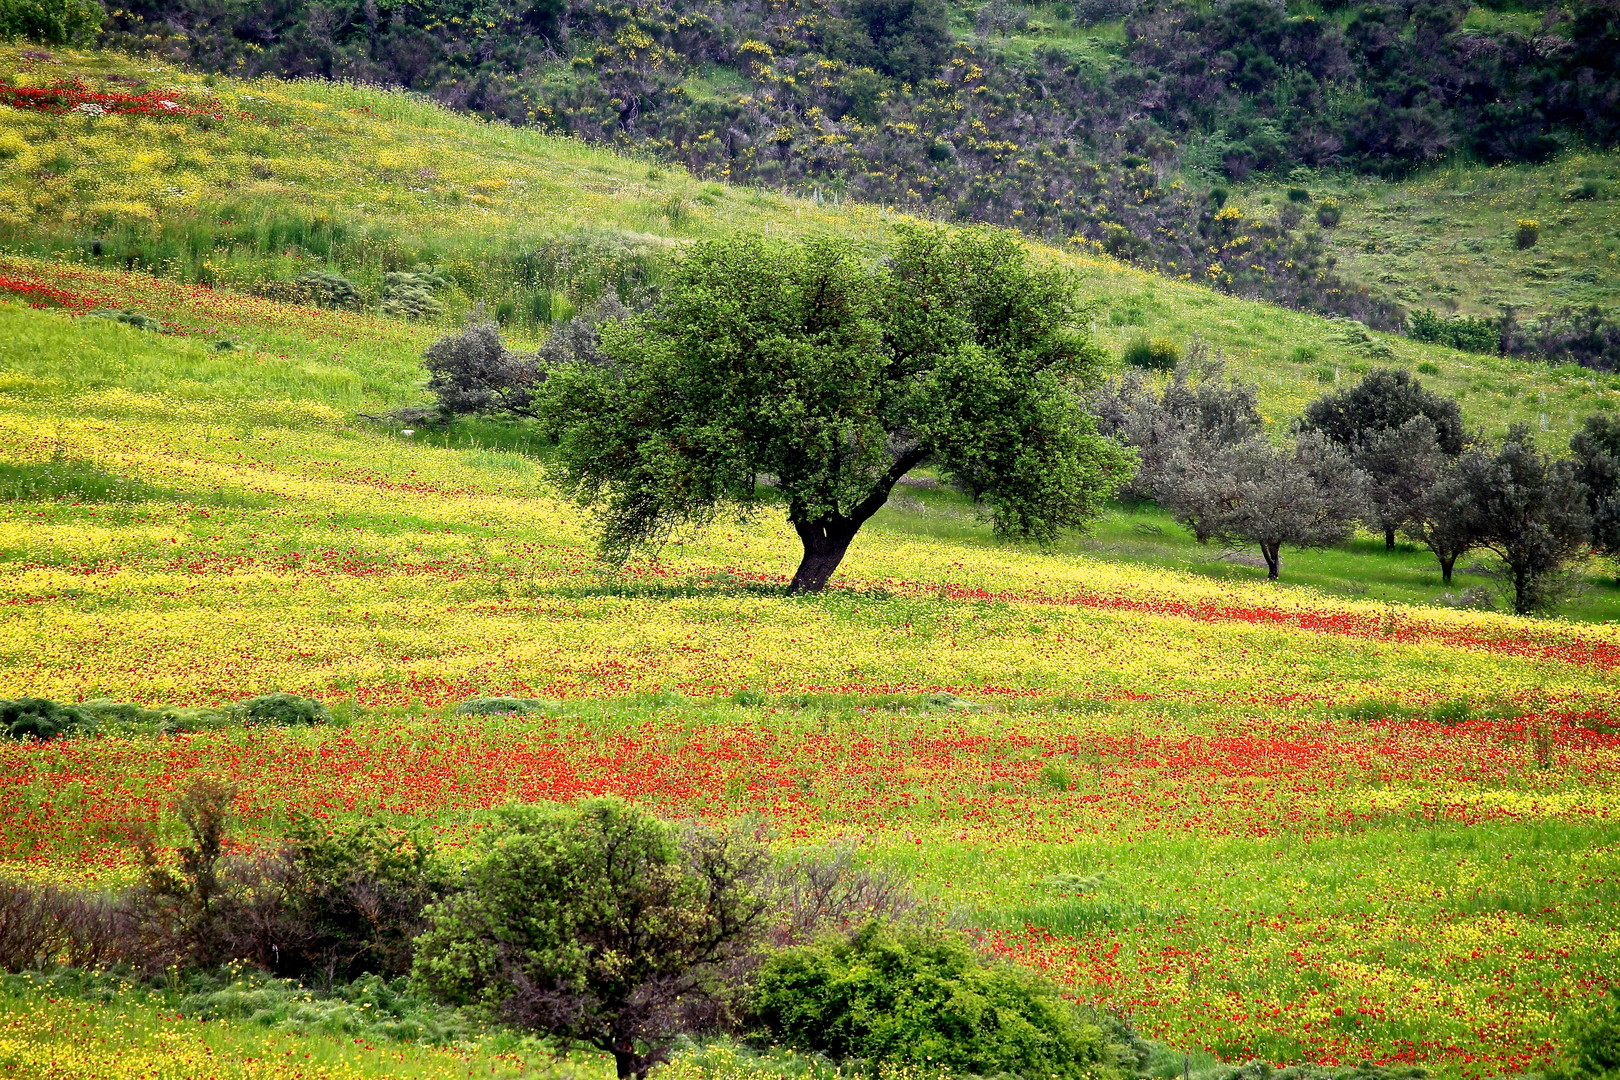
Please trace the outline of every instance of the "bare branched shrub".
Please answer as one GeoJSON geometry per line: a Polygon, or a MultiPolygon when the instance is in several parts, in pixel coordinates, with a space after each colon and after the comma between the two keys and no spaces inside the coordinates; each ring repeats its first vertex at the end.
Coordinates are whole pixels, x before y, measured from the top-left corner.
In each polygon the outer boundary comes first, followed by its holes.
{"type": "Polygon", "coordinates": [[[770,931],[769,940],[774,947],[788,947],[810,941],[828,932],[850,932],[872,921],[911,921],[923,914],[923,906],[907,884],[880,871],[859,867],[850,848],[838,848],[810,853],[777,869],[771,876],[770,889],[776,896],[782,915],[770,931]]]}

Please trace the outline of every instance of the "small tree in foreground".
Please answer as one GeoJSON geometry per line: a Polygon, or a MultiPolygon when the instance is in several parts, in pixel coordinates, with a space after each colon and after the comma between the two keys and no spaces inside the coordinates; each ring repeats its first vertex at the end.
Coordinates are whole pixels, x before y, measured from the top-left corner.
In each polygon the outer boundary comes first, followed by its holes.
{"type": "Polygon", "coordinates": [[[665,1056],[693,1006],[724,995],[724,970],[764,932],[765,906],[752,887],[765,870],[761,849],[721,837],[691,834],[683,841],[655,818],[615,799],[596,799],[572,808],[510,807],[484,841],[483,853],[469,869],[463,887],[429,910],[431,928],[417,940],[414,976],[433,996],[452,1004],[480,1007],[517,1026],[613,1054],[619,1078],[642,1077],[665,1056]]]}
{"type": "Polygon", "coordinates": [[[1271,580],[1280,577],[1280,548],[1285,544],[1302,548],[1321,547],[1343,542],[1353,533],[1355,523],[1365,512],[1364,477],[1344,452],[1319,433],[1302,432],[1290,449],[1279,449],[1258,438],[1227,449],[1216,460],[1216,471],[1230,478],[1231,499],[1212,526],[1214,534],[1225,539],[1247,541],[1259,545],[1271,580]]]}
{"type": "Polygon", "coordinates": [[[804,548],[790,591],[820,591],[836,571],[857,531],[884,505],[898,480],[928,463],[984,505],[997,535],[1046,543],[1090,520],[1129,473],[1130,454],[1096,432],[1082,399],[1102,356],[1077,330],[1072,285],[1062,272],[1032,267],[1025,243],[998,229],[902,228],[888,261],[874,268],[845,242],[821,237],[790,245],[746,236],[697,244],[679,260],[653,309],[601,328],[603,363],[567,362],[550,369],[535,402],[560,445],[553,476],[567,495],[597,510],[605,555],[622,558],[638,548],[656,548],[676,528],[705,525],[727,509],[744,516],[779,498],[804,548]]]}
{"type": "Polygon", "coordinates": [[[1577,480],[1573,462],[1553,459],[1537,449],[1527,427],[1517,424],[1495,454],[1472,451],[1459,462],[1459,473],[1473,503],[1479,544],[1502,558],[1512,584],[1514,611],[1522,616],[1550,606],[1558,599],[1567,564],[1589,548],[1590,522],[1584,486],[1577,480]]]}

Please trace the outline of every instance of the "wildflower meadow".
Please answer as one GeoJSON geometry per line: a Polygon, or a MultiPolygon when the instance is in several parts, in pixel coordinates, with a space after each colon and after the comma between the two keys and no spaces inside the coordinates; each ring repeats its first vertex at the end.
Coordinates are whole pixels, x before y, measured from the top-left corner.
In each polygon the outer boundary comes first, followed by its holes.
{"type": "MultiPolygon", "coordinates": [[[[8,253],[0,264],[0,695],[150,707],[213,707],[276,691],[318,699],[334,720],[311,727],[223,726],[0,742],[0,862],[10,877],[76,887],[130,883],[144,852],[181,843],[173,802],[199,776],[232,783],[240,843],[279,835],[297,814],[426,829],[451,851],[462,850],[502,805],[616,795],[676,820],[746,825],[779,850],[834,848],[900,878],[988,951],[1051,976],[1072,998],[1200,1060],[1415,1065],[1448,1080],[1536,1072],[1556,1054],[1563,1022],[1620,980],[1620,627],[1602,622],[1535,621],[1231,581],[933,532],[900,513],[874,518],[825,594],[785,594],[798,551],[790,528],[769,514],[676,536],[659,554],[614,567],[596,558],[590,520],[554,495],[537,432],[468,422],[422,430],[386,418],[387,408],[420,403],[420,354],[437,325],[292,303],[195,280],[8,253]],[[93,315],[139,309],[161,332],[93,315]],[[468,713],[462,704],[514,698],[522,708],[468,713]]],[[[526,1047],[420,1046],[199,1021],[136,997],[69,998],[14,977],[0,986],[0,1070],[42,1077],[604,1075],[600,1062],[541,1060],[526,1047]]],[[[0,93],[1,140],[22,124],[176,125],[202,177],[201,137],[266,114],[253,83],[217,95],[121,94],[35,70],[0,93]]],[[[297,106],[366,124],[361,97],[328,88],[331,101],[297,106]]],[[[1606,381],[1541,373],[1555,394],[1613,396],[1606,381]]],[[[671,1075],[740,1075],[688,1053],[671,1075]]],[[[0,222],[14,230],[30,216],[12,186],[0,222]]],[[[400,118],[428,123],[430,106],[401,97],[400,118]]],[[[65,183],[40,189],[37,210],[73,195],[65,183]]],[[[96,212],[143,216],[115,192],[96,212]]],[[[907,494],[925,510],[938,495],[924,483],[907,494]]]]}

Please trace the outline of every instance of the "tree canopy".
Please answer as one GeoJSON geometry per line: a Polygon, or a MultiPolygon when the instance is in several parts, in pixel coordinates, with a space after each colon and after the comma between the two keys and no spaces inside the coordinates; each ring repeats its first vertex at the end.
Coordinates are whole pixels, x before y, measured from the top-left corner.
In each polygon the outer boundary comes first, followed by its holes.
{"type": "Polygon", "coordinates": [[[728,510],[745,517],[774,501],[783,502],[805,552],[790,589],[816,592],[826,585],[859,528],[884,505],[898,480],[926,463],[980,502],[997,535],[1049,544],[1067,529],[1083,526],[1130,473],[1130,453],[1097,433],[1083,403],[1102,356],[1079,330],[1074,287],[1062,271],[1033,266],[1024,243],[1002,230],[902,227],[887,259],[874,265],[846,241],[819,237],[792,243],[745,235],[696,245],[680,259],[651,309],[600,327],[600,356],[552,367],[535,406],[560,444],[553,475],[565,493],[598,513],[604,553],[621,558],[639,548],[656,548],[676,528],[704,525],[728,510]]]}

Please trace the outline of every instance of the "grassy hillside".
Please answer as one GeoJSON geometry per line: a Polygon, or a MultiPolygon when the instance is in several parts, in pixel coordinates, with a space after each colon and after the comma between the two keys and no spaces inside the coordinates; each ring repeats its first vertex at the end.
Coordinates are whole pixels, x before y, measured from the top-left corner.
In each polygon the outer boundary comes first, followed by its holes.
{"type": "MultiPolygon", "coordinates": [[[[392,321],[210,295],[194,300],[192,314],[258,345],[223,355],[197,339],[0,305],[0,456],[23,492],[3,505],[0,693],[206,704],[275,688],[324,697],[341,719],[334,729],[117,736],[1,748],[4,859],[59,881],[127,881],[136,863],[125,837],[144,820],[175,836],[163,805],[195,774],[234,778],[249,833],[274,832],[288,807],[429,823],[456,837],[498,802],[617,791],[675,816],[762,814],[786,844],[849,843],[986,929],[999,952],[1052,973],[1088,1002],[1130,1012],[1146,1034],[1231,1059],[1419,1060],[1445,1077],[1529,1068],[1545,1056],[1561,1010],[1615,964],[1613,797],[1615,630],[1349,601],[924,535],[882,520],[859,538],[834,591],[810,598],[780,592],[797,552],[781,520],[699,534],[621,572],[595,564],[579,517],[552,499],[529,458],[477,441],[428,446],[353,419],[351,402],[404,395],[415,376],[409,340],[392,321]],[[530,720],[454,716],[454,702],[488,693],[550,698],[554,705],[530,720]],[[1535,1004],[1498,993],[1509,973],[1559,989],[1535,1004]],[[1047,882],[1096,872],[1103,891],[1071,897],[1047,882]],[[765,707],[725,699],[742,687],[765,693],[765,707]]],[[[65,1006],[23,993],[6,1006],[31,1030],[43,1030],[65,1006]]],[[[252,1046],[252,1026],[220,1028],[209,1045],[252,1046]]]]}
{"type": "Polygon", "coordinates": [[[1608,310],[1620,303],[1620,154],[1580,151],[1543,165],[1520,164],[1491,166],[1459,162],[1430,169],[1401,182],[1335,173],[1244,186],[1243,198],[1283,205],[1288,187],[1305,186],[1318,198],[1335,197],[1343,208],[1343,224],[1330,232],[1330,248],[1348,274],[1410,308],[1493,317],[1509,306],[1523,315],[1595,305],[1608,310]],[[1515,243],[1517,220],[1538,220],[1541,238],[1535,246],[1520,250],[1515,243]]]}
{"type": "MultiPolygon", "coordinates": [[[[504,305],[520,338],[602,289],[656,279],[660,252],[724,229],[832,230],[880,249],[892,214],[732,190],[537,134],[483,125],[401,95],[322,84],[232,83],[100,53],[33,61],[4,52],[9,78],[38,85],[70,76],[152,97],[152,115],[57,115],[0,106],[6,254],[1,259],[0,424],[0,695],[207,705],[276,689],[321,697],[337,717],[332,726],[114,733],[0,745],[0,872],[78,887],[130,882],[143,829],[178,843],[171,799],[199,775],[234,781],[241,839],[275,838],[293,810],[430,827],[454,851],[502,803],[618,793],[672,818],[764,822],[778,848],[850,847],[977,931],[984,945],[1171,1046],[1155,1073],[1218,1080],[1217,1060],[1414,1063],[1447,1080],[1538,1071],[1556,1051],[1564,1018],[1606,990],[1620,961],[1620,741],[1615,684],[1620,628],[1401,604],[1438,595],[1415,555],[1344,550],[1285,560],[1285,574],[1317,587],[1273,588],[1256,568],[1196,551],[1156,514],[1117,513],[1092,537],[1046,554],[993,543],[953,493],[914,484],[863,531],[827,594],[790,597],[781,589],[799,550],[777,516],[678,538],[659,558],[614,568],[595,561],[587,523],[546,486],[525,429],[474,422],[412,435],[362,416],[423,400],[419,351],[474,303],[504,305]],[[421,262],[442,270],[441,314],[408,321],[376,313],[389,277],[421,262]],[[284,302],[307,269],[345,274],[360,288],[363,311],[284,302]],[[528,717],[460,715],[456,704],[482,694],[545,699],[528,717]],[[164,323],[160,334],[74,312],[136,307],[164,323]]],[[[606,1076],[600,1057],[555,1061],[507,1035],[471,1029],[445,1047],[330,1018],[326,1005],[201,1022],[185,985],[140,991],[14,979],[0,985],[0,1073],[101,1078],[149,1064],[171,1076],[606,1076]]],[[[1323,387],[1381,361],[1414,366],[1489,431],[1523,418],[1561,441],[1572,415],[1620,402],[1620,382],[1374,336],[1354,345],[1332,324],[1059,250],[1097,303],[1096,334],[1113,349],[1139,333],[1208,339],[1259,385],[1274,429],[1323,387]]],[[[803,1059],[748,1058],[685,1052],[663,1080],[827,1076],[803,1059]]],[[[1603,617],[1603,593],[1574,614],[1603,617]]]]}
{"type": "MultiPolygon", "coordinates": [[[[530,334],[610,285],[628,289],[657,276],[660,254],[690,239],[738,228],[788,235],[826,229],[879,247],[896,216],[878,207],[800,200],[717,184],[529,130],[487,125],[405,95],[327,83],[242,82],[196,76],[114,54],[60,54],[48,63],[0,49],[0,77],[15,85],[48,86],[73,77],[121,93],[184,99],[187,116],[153,105],[146,114],[63,115],[0,107],[0,243],[11,252],[115,269],[143,269],[182,281],[291,298],[298,275],[321,270],[343,274],[374,305],[390,273],[431,263],[451,281],[440,293],[448,324],[478,301],[509,319],[514,334],[530,334]]],[[[1194,334],[1226,353],[1239,373],[1259,383],[1266,418],[1280,428],[1315,394],[1383,362],[1415,368],[1430,385],[1461,398],[1469,422],[1492,434],[1523,420],[1561,444],[1585,412],[1620,404],[1620,378],[1448,350],[1377,333],[1355,345],[1334,322],[1218,294],[1071,249],[1044,252],[1071,267],[1097,304],[1095,331],[1113,349],[1142,332],[1188,342],[1194,334]]],[[[1260,212],[1259,203],[1241,199],[1240,210],[1260,212]]]]}

